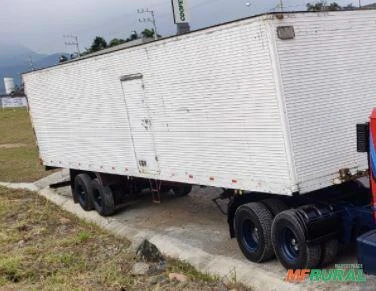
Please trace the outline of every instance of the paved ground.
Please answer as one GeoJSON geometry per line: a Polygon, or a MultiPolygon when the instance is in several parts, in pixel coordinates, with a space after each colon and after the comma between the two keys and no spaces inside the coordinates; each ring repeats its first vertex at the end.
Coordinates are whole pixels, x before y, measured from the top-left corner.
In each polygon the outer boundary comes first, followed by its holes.
{"type": "MultiPolygon", "coordinates": [[[[370,276],[365,284],[347,284],[342,283],[318,284],[307,282],[303,284],[292,284],[284,281],[286,272],[276,260],[271,261],[261,264],[255,264],[244,259],[237,245],[236,240],[229,239],[226,217],[217,208],[211,200],[218,193],[216,189],[210,188],[199,189],[197,186],[189,196],[181,198],[162,196],[162,204],[153,204],[150,198],[145,198],[134,205],[120,211],[114,216],[110,218],[102,218],[94,212],[85,212],[76,204],[72,202],[69,187],[52,190],[44,187],[50,182],[64,179],[66,176],[59,173],[35,183],[38,188],[45,188],[40,193],[69,211],[77,214],[135,242],[139,241],[143,238],[148,238],[166,255],[187,261],[200,270],[231,279],[235,277],[239,281],[258,290],[284,290],[288,289],[303,290],[332,290],[336,289],[345,290],[349,289],[362,290],[376,290],[376,278],[370,276]]],[[[356,263],[354,247],[343,251],[336,263],[356,263]]]]}

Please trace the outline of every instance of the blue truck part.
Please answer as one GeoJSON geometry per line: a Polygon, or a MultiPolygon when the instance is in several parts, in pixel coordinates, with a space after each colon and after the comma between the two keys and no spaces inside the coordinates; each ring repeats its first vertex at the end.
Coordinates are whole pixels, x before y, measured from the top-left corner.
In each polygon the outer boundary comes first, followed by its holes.
{"type": "Polygon", "coordinates": [[[370,274],[376,275],[376,229],[373,230],[368,232],[362,235],[357,238],[357,255],[359,264],[363,264],[363,269],[365,273],[370,274]]]}

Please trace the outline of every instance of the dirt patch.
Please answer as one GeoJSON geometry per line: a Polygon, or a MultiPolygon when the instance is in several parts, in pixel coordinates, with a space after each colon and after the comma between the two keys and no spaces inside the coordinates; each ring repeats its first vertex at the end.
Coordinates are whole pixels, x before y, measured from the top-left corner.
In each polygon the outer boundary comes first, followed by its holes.
{"type": "Polygon", "coordinates": [[[12,144],[0,144],[0,149],[7,149],[16,148],[25,147],[28,145],[21,143],[16,143],[12,144]]]}

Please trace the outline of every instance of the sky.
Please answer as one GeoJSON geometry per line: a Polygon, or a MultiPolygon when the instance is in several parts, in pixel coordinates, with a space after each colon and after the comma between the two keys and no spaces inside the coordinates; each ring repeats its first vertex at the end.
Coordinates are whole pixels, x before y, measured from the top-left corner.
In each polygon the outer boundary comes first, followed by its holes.
{"type": "MultiPolygon", "coordinates": [[[[158,33],[164,36],[173,35],[177,31],[173,21],[171,0],[66,0],[62,1],[50,0],[0,0],[0,41],[21,44],[39,53],[73,52],[73,47],[66,47],[63,35],[78,35],[81,50],[89,46],[96,35],[102,36],[108,41],[114,38],[126,38],[130,35],[132,30],[141,31],[145,28],[151,28],[151,23],[139,23],[138,18],[142,17],[137,12],[137,8],[148,8],[155,11],[158,33]]],[[[191,25],[193,29],[200,28],[240,18],[274,10],[280,0],[190,0],[191,25]],[[252,3],[249,7],[244,4],[248,2],[252,3]]],[[[286,10],[305,10],[305,4],[310,0],[283,0],[286,10]]],[[[357,6],[360,0],[337,0],[336,2],[341,5],[353,4],[357,6]]],[[[376,0],[361,0],[363,5],[376,2],[376,0]]]]}

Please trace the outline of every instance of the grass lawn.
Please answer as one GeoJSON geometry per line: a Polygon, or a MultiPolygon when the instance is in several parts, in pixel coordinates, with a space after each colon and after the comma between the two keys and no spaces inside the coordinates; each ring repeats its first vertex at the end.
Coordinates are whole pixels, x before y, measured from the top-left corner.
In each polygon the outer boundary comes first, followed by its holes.
{"type": "Polygon", "coordinates": [[[26,290],[41,290],[149,290],[153,289],[166,290],[216,290],[220,287],[226,290],[223,284],[216,279],[198,272],[187,264],[174,260],[167,260],[167,268],[157,275],[132,276],[130,273],[132,266],[140,259],[128,249],[130,243],[123,239],[119,239],[95,226],[84,222],[32,192],[17,190],[9,190],[0,186],[0,290],[26,290]],[[185,274],[189,279],[185,284],[168,278],[170,272],[185,274]]]}
{"type": "Polygon", "coordinates": [[[32,182],[41,178],[49,174],[48,172],[44,171],[44,167],[39,164],[38,153],[28,112],[24,109],[7,109],[3,110],[0,110],[0,182],[32,182]]]}

